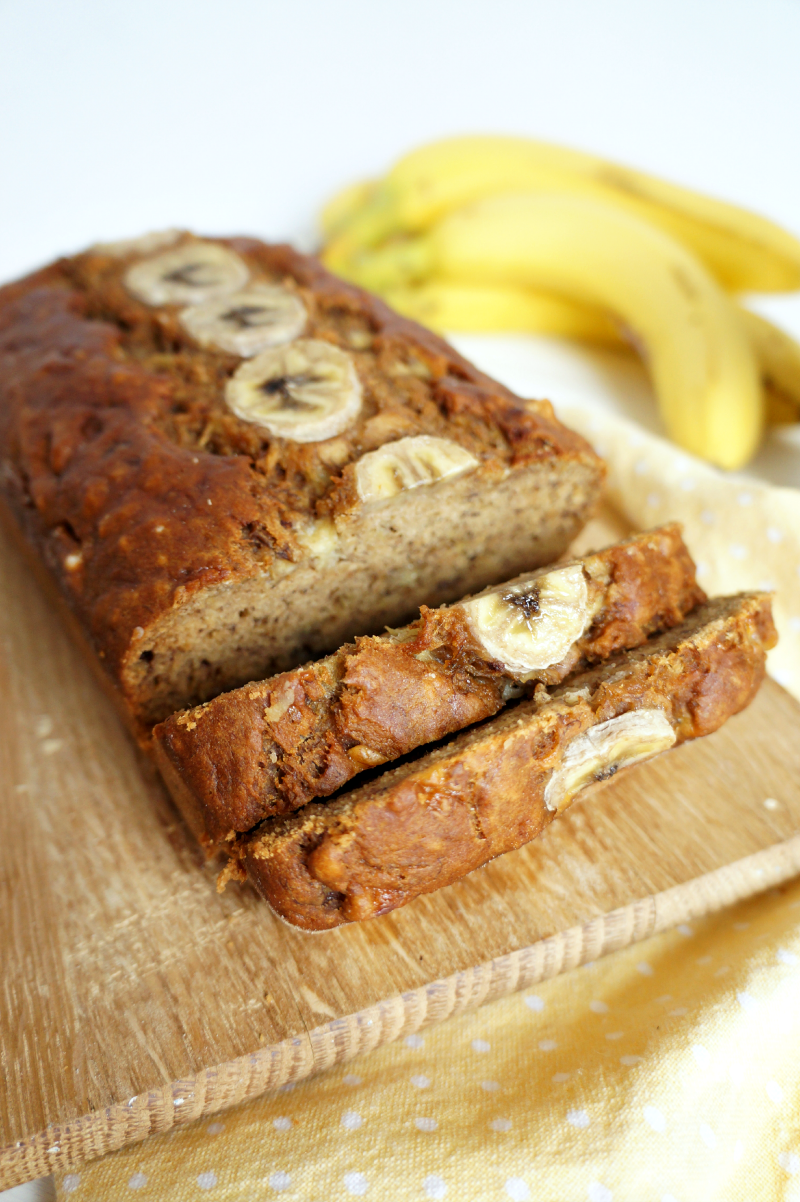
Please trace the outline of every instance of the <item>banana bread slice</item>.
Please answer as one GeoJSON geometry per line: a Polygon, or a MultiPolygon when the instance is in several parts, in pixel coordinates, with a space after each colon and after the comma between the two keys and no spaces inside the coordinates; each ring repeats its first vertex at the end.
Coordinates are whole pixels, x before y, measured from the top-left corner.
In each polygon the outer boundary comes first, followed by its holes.
{"type": "Polygon", "coordinates": [[[278,915],[297,927],[315,931],[386,913],[420,895],[451,883],[487,861],[532,839],[590,785],[675,744],[710,733],[751,701],[765,673],[765,653],[776,641],[768,595],[745,594],[701,604],[681,625],[566,681],[550,696],[541,684],[533,698],[510,707],[499,716],[329,802],[310,804],[293,816],[267,820],[238,847],[244,870],[278,915]]]}
{"type": "Polygon", "coordinates": [[[359,638],[326,659],[222,695],[201,706],[173,715],[153,731],[157,763],[185,817],[207,848],[249,830],[266,817],[291,812],[316,797],[327,797],[365,769],[381,764],[495,714],[523,684],[557,684],[573,671],[643,642],[653,631],[673,626],[705,598],[677,524],[670,524],[590,555],[537,570],[450,607],[433,610],[423,606],[420,620],[382,636],[359,638]]]}
{"type": "Polygon", "coordinates": [[[217,239],[172,231],[66,258],[0,290],[0,494],[36,557],[47,566],[142,733],[176,710],[334,650],[346,640],[409,620],[423,600],[434,607],[557,558],[583,524],[598,498],[605,468],[586,442],[557,421],[548,402],[526,403],[473,368],[443,341],[325,271],[315,259],[247,238],[217,239]]]}

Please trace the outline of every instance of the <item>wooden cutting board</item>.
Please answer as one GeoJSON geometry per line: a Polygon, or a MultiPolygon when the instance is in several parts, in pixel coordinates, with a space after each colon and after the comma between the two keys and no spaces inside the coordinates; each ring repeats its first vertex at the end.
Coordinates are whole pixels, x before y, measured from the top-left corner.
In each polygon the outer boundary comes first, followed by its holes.
{"type": "MultiPolygon", "coordinates": [[[[215,867],[204,864],[154,776],[140,759],[106,698],[6,535],[0,532],[0,967],[0,1188],[68,1167],[295,1079],[784,880],[800,870],[800,706],[769,680],[752,706],[715,734],[622,774],[583,798],[534,844],[499,859],[462,882],[378,920],[310,937],[280,923],[248,887],[230,886],[221,897],[214,890],[215,867]]],[[[621,531],[593,526],[580,542],[599,546],[621,531]]]]}

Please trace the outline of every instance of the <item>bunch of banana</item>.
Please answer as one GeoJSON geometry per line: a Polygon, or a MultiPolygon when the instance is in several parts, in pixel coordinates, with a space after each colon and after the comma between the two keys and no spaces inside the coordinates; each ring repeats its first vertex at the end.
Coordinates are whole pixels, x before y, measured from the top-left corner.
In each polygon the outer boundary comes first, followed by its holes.
{"type": "Polygon", "coordinates": [[[668,434],[683,447],[727,469],[743,466],[759,445],[768,397],[770,417],[791,421],[800,414],[800,349],[788,336],[741,307],[728,293],[742,291],[779,291],[800,288],[800,242],[774,224],[751,213],[591,156],[529,140],[493,137],[461,137],[423,147],[400,161],[383,180],[356,183],[331,201],[321,217],[328,242],[322,256],[331,269],[385,296],[397,309],[439,330],[518,330],[556,334],[616,347],[633,344],[648,364],[668,434]]]}

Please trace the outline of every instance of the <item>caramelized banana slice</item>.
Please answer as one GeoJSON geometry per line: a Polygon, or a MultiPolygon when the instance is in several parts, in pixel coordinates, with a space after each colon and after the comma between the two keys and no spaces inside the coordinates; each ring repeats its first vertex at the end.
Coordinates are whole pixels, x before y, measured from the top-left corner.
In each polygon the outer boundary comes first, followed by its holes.
{"type": "Polygon", "coordinates": [[[221,349],[246,358],[252,357],[269,348],[293,341],[302,333],[307,315],[301,299],[288,289],[279,285],[252,284],[245,289],[189,307],[180,314],[181,323],[194,339],[203,346],[221,349]]]}
{"type": "Polygon", "coordinates": [[[442,479],[468,471],[477,466],[478,460],[460,445],[448,439],[425,435],[419,435],[398,439],[362,456],[355,468],[357,491],[361,500],[366,503],[386,500],[406,490],[435,483],[442,479]]]}
{"type": "Polygon", "coordinates": [[[137,263],[128,270],[124,279],[125,285],[132,294],[145,303],[154,306],[168,304],[194,305],[244,288],[250,273],[245,263],[237,254],[220,244],[201,241],[193,241],[137,263]]]}
{"type": "Polygon", "coordinates": [[[231,410],[242,419],[265,428],[274,436],[298,442],[318,442],[340,434],[354,422],[360,412],[362,401],[361,385],[351,359],[345,352],[325,341],[310,339],[299,339],[287,345],[268,350],[240,366],[226,386],[226,402],[231,410]]]}
{"type": "Polygon", "coordinates": [[[560,812],[568,806],[577,792],[590,783],[608,778],[621,768],[650,757],[672,746],[676,740],[676,733],[663,710],[647,708],[628,712],[590,728],[573,740],[568,747],[559,768],[554,772],[545,789],[544,802],[551,811],[560,812]]]}
{"type": "Polygon", "coordinates": [[[581,564],[572,564],[463,603],[462,607],[474,636],[492,660],[524,679],[525,674],[543,670],[561,661],[574,642],[581,636],[591,620],[588,591],[581,564]]]}

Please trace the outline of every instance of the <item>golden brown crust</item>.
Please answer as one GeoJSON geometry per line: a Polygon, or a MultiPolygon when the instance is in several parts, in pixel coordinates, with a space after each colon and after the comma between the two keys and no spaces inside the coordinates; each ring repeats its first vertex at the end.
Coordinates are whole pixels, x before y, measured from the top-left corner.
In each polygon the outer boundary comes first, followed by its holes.
{"type": "Polygon", "coordinates": [[[95,251],[64,260],[0,290],[0,495],[56,580],[110,674],[136,712],[143,716],[147,705],[132,681],[145,633],[157,620],[213,586],[269,574],[276,564],[304,557],[296,535],[303,522],[326,514],[343,515],[354,505],[353,463],[365,452],[408,433],[444,434],[477,455],[486,480],[539,460],[581,460],[599,480],[600,463],[585,441],[559,424],[545,401],[533,409],[470,366],[440,339],[392,312],[378,300],[330,275],[313,259],[247,238],[222,240],[244,258],[254,278],[283,282],[300,294],[309,312],[308,335],[342,345],[353,357],[365,391],[362,416],[346,434],[319,444],[287,443],[234,416],[221,401],[224,383],[239,361],[229,354],[199,348],[179,323],[177,306],[146,307],[126,291],[121,278],[133,259],[95,251]]]}
{"type": "Polygon", "coordinates": [[[329,803],[312,803],[293,817],[269,820],[242,841],[240,853],[250,879],[282,918],[307,930],[320,930],[383,913],[453,881],[487,861],[534,838],[556,815],[545,804],[545,788],[574,738],[589,728],[634,710],[661,710],[679,742],[708,734],[749,703],[764,676],[766,651],[776,640],[768,596],[753,594],[708,602],[678,627],[567,682],[551,698],[544,694],[509,709],[495,719],[329,803]]]}
{"type": "MultiPolygon", "coordinates": [[[[158,762],[171,782],[181,781],[173,793],[188,822],[212,843],[251,829],[263,818],[295,810],[315,797],[327,797],[363,770],[395,758],[497,713],[505,703],[514,674],[493,663],[472,636],[459,605],[432,610],[423,605],[419,622],[393,635],[360,639],[323,661],[223,695],[201,707],[172,716],[153,730],[158,762]]],[[[705,598],[677,524],[671,524],[590,555],[581,561],[598,609],[591,627],[561,663],[536,675],[547,684],[559,683],[567,674],[624,648],[638,646],[655,630],[672,627],[705,598]]]]}

